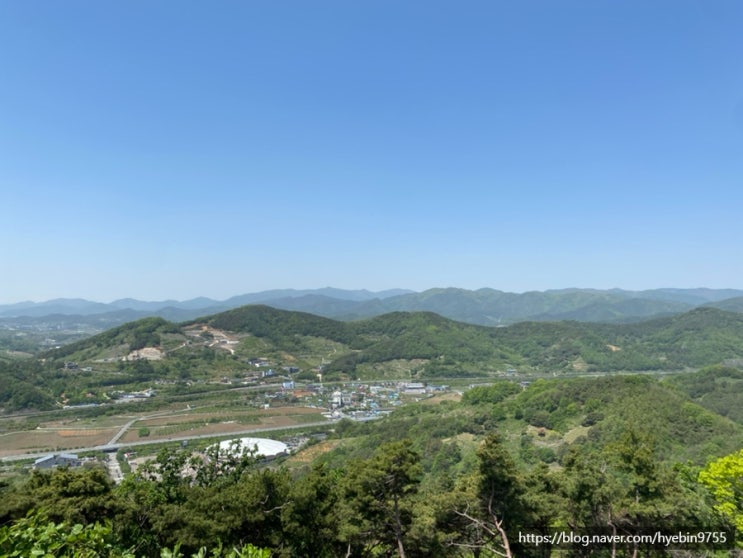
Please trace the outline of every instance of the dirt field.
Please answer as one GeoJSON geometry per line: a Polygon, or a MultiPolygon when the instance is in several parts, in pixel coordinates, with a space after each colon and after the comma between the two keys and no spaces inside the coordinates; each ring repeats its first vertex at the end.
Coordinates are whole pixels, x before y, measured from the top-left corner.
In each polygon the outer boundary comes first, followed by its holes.
{"type": "Polygon", "coordinates": [[[461,395],[453,392],[434,396],[424,400],[420,403],[427,404],[437,404],[443,401],[452,401],[459,402],[461,399],[461,395]]]}
{"type": "Polygon", "coordinates": [[[212,434],[219,435],[243,431],[249,428],[264,428],[293,426],[299,423],[291,415],[317,415],[318,420],[323,419],[319,409],[299,407],[281,407],[247,412],[240,415],[235,412],[229,413],[206,413],[180,414],[176,416],[148,419],[136,422],[121,439],[121,443],[149,440],[166,439],[175,436],[206,435],[212,434]],[[227,415],[232,419],[243,417],[256,418],[255,423],[245,423],[238,420],[231,420],[215,423],[207,423],[208,419],[223,417],[227,415]],[[145,438],[139,436],[139,430],[142,426],[150,429],[150,435],[145,438]]]}
{"type": "Polygon", "coordinates": [[[216,423],[198,427],[194,427],[175,430],[170,430],[166,427],[160,431],[153,429],[148,437],[140,437],[136,426],[125,434],[118,442],[123,443],[134,442],[148,440],[166,440],[172,437],[198,435],[219,435],[228,434],[245,430],[246,426],[242,424],[233,422],[227,423],[216,423]]]}
{"type": "MultiPolygon", "coordinates": [[[[239,409],[229,408],[213,412],[187,412],[180,405],[173,415],[147,418],[135,422],[118,442],[125,443],[148,440],[166,440],[172,437],[195,435],[220,435],[243,431],[250,428],[263,428],[292,426],[306,422],[297,418],[317,415],[317,420],[323,420],[319,409],[300,407],[279,407],[267,409],[239,409]],[[148,437],[139,437],[139,429],[145,427],[151,431],[148,437]]],[[[65,419],[48,422],[33,430],[12,432],[0,434],[0,457],[25,453],[49,451],[73,451],[77,448],[98,446],[108,443],[124,424],[137,415],[123,415],[102,418],[90,428],[81,428],[82,422],[74,419],[65,419]]]]}
{"type": "Polygon", "coordinates": [[[0,457],[29,452],[39,451],[74,450],[74,448],[95,446],[107,443],[115,433],[117,429],[71,429],[52,430],[42,429],[23,432],[16,432],[0,435],[0,457]]]}

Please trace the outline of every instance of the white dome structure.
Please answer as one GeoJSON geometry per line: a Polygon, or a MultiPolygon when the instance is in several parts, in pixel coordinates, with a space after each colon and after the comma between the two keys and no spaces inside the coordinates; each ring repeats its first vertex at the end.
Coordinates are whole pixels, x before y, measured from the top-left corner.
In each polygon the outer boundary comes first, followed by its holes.
{"type": "Polygon", "coordinates": [[[261,456],[265,458],[273,458],[288,453],[288,447],[285,443],[275,440],[261,438],[245,437],[245,438],[225,440],[219,443],[219,450],[220,454],[236,450],[240,452],[257,450],[255,456],[261,456]]]}

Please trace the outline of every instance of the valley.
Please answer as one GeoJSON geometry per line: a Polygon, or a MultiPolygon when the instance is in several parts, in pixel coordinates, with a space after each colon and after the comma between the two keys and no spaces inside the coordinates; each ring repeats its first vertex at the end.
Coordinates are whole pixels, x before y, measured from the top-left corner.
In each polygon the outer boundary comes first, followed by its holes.
{"type": "MultiPolygon", "coordinates": [[[[697,308],[681,314],[629,325],[571,322],[522,322],[503,328],[460,323],[429,312],[397,312],[351,322],[261,305],[250,305],[178,323],[151,316],[61,345],[1,360],[0,488],[7,496],[0,518],[16,518],[40,505],[57,520],[92,521],[74,510],[66,498],[27,487],[46,482],[94,482],[115,506],[102,513],[124,527],[128,498],[145,498],[139,490],[163,491],[153,514],[173,514],[183,529],[162,525],[148,512],[145,556],[179,543],[193,554],[219,534],[238,544],[239,531],[195,527],[193,511],[205,507],[229,524],[245,510],[210,504],[204,497],[225,501],[230,490],[255,491],[259,500],[245,505],[257,515],[272,490],[254,483],[276,483],[277,511],[301,497],[295,490],[311,490],[309,505],[337,507],[347,500],[352,520],[339,518],[329,510],[315,520],[316,529],[329,520],[351,530],[359,545],[374,545],[385,529],[366,536],[353,531],[355,522],[374,521],[364,507],[365,478],[374,478],[390,459],[408,463],[405,505],[411,515],[405,534],[406,545],[434,545],[438,556],[469,532],[450,516],[487,497],[484,462],[495,460],[515,492],[503,500],[504,510],[526,509],[508,528],[538,530],[572,521],[587,533],[610,521],[621,521],[634,533],[649,522],[666,530],[700,526],[692,518],[706,517],[704,525],[725,530],[736,517],[716,512],[701,474],[719,460],[733,457],[743,445],[743,316],[713,308],[697,308]],[[272,439],[287,445],[289,453],[263,463],[209,458],[216,442],[244,436],[272,439]],[[34,468],[53,457],[81,465],[42,473],[34,468]],[[324,497],[316,493],[329,480],[325,475],[339,475],[324,497]],[[603,477],[602,485],[579,488],[581,481],[603,477]],[[576,501],[599,507],[590,513],[573,508],[576,501]],[[693,507],[691,515],[666,511],[678,505],[693,507]],[[635,501],[645,485],[653,488],[635,501]]],[[[290,556],[300,544],[314,545],[313,555],[335,556],[351,540],[334,528],[313,543],[297,531],[284,511],[260,530],[273,535],[247,538],[252,543],[290,556]]],[[[63,488],[94,506],[103,505],[98,497],[63,488]]],[[[133,545],[132,536],[117,530],[118,545],[133,545]]],[[[470,539],[483,548],[497,548],[492,541],[470,539]]],[[[521,546],[520,556],[543,555],[521,546]]]]}

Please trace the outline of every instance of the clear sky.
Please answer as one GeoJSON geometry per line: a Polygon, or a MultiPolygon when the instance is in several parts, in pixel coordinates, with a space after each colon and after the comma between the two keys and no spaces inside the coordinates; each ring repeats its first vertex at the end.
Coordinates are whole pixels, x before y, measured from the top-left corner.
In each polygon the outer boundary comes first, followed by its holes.
{"type": "Polygon", "coordinates": [[[571,287],[643,289],[661,287],[743,288],[743,3],[736,0],[520,1],[355,0],[219,1],[4,1],[0,5],[0,303],[74,296],[106,302],[126,296],[149,300],[228,296],[274,288],[493,288],[515,292],[571,287]]]}

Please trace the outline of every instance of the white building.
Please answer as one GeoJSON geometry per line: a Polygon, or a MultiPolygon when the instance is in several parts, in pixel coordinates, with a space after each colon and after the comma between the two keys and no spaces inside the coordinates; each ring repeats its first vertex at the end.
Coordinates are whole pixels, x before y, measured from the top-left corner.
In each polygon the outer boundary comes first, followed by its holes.
{"type": "Polygon", "coordinates": [[[288,446],[282,442],[275,440],[260,438],[247,437],[238,439],[225,440],[219,443],[219,452],[226,454],[235,450],[239,452],[250,451],[255,451],[255,455],[268,459],[277,457],[288,453],[288,446]]]}

